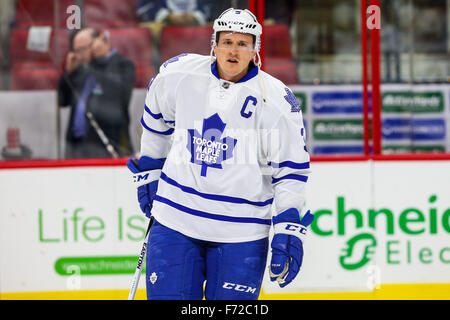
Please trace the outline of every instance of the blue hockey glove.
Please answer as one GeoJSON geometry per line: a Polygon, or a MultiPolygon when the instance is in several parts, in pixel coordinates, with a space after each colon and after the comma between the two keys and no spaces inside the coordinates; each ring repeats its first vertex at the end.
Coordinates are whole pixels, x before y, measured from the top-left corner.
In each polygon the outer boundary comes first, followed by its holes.
{"type": "Polygon", "coordinates": [[[280,287],[282,288],[289,284],[294,279],[298,273],[302,264],[303,256],[303,243],[306,237],[307,227],[311,224],[314,219],[314,215],[308,210],[301,220],[297,209],[291,208],[281,213],[273,218],[274,234],[271,245],[272,251],[272,257],[269,271],[271,281],[277,281],[280,287]]]}
{"type": "Polygon", "coordinates": [[[127,161],[127,166],[133,174],[133,180],[137,188],[137,194],[140,207],[143,212],[149,219],[151,215],[152,203],[157,191],[158,181],[161,174],[161,170],[164,164],[164,159],[154,159],[143,155],[139,160],[132,158],[127,161]]]}

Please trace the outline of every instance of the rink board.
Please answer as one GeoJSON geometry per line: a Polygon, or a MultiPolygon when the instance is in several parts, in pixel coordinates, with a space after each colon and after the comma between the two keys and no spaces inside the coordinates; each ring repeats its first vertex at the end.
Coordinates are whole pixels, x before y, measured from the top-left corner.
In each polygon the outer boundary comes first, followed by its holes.
{"type": "MultiPolygon", "coordinates": [[[[425,298],[450,298],[450,196],[450,160],[428,161],[369,161],[312,162],[312,174],[308,183],[306,206],[316,215],[305,249],[304,263],[300,275],[284,289],[269,281],[266,273],[260,299],[356,299],[425,298]]],[[[3,168],[0,172],[0,241],[1,245],[0,282],[1,299],[119,299],[126,298],[147,224],[137,205],[135,189],[125,165],[89,165],[81,167],[65,167],[62,161],[57,165],[44,168],[3,168]]],[[[145,281],[142,275],[137,298],[145,298],[145,281]]]]}

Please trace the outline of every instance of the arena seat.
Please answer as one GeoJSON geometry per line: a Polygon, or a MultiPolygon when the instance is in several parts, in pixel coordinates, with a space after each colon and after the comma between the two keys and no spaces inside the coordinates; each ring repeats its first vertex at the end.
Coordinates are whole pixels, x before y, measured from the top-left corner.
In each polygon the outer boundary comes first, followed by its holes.
{"type": "MultiPolygon", "coordinates": [[[[108,27],[114,27],[135,26],[139,23],[136,13],[136,6],[135,1],[111,0],[84,0],[84,9],[82,13],[86,27],[87,26],[99,28],[108,27]]],[[[55,0],[17,0],[16,5],[16,21],[15,26],[18,27],[43,26],[43,25],[54,26],[55,12],[55,0]]],[[[71,5],[78,4],[78,0],[58,0],[58,9],[59,27],[65,27],[67,18],[71,15],[65,11],[71,5]]]]}
{"type": "MultiPolygon", "coordinates": [[[[27,89],[28,88],[33,89],[33,83],[35,83],[37,89],[44,89],[53,88],[52,69],[57,70],[63,66],[66,55],[69,49],[69,37],[66,29],[61,29],[57,31],[52,30],[48,52],[41,52],[28,50],[26,45],[29,31],[28,29],[13,29],[11,33],[10,42],[10,47],[11,65],[14,70],[14,83],[13,88],[27,89]],[[47,80],[42,83],[31,80],[24,79],[24,75],[29,74],[31,78],[35,77],[40,71],[38,70],[42,70],[42,74],[47,80]],[[18,82],[24,80],[24,85],[18,82]]],[[[151,34],[148,28],[112,28],[108,30],[110,34],[110,39],[112,47],[117,49],[119,53],[128,58],[135,64],[136,70],[136,82],[139,87],[146,87],[149,81],[155,72],[152,63],[152,43],[151,34]]]]}
{"type": "Polygon", "coordinates": [[[161,51],[161,64],[169,59],[182,53],[195,53],[209,55],[210,51],[210,47],[211,37],[213,30],[211,26],[180,27],[167,26],[162,29],[160,49],[161,51]]]}
{"type": "Polygon", "coordinates": [[[292,84],[298,84],[299,82],[297,67],[294,61],[287,59],[266,58],[263,64],[263,69],[264,71],[280,80],[287,85],[292,84]]]}
{"type": "MultiPolygon", "coordinates": [[[[54,26],[55,10],[55,0],[17,0],[15,6],[16,10],[15,25],[17,27],[26,28],[32,26],[54,26]]],[[[58,7],[59,27],[66,27],[66,19],[70,16],[66,11],[68,6],[78,3],[76,0],[58,0],[58,7]]]]}
{"type": "Polygon", "coordinates": [[[279,25],[265,26],[263,35],[264,41],[265,53],[265,57],[274,58],[279,58],[292,59],[291,44],[289,30],[288,26],[284,24],[277,24],[279,25]]]}
{"type": "Polygon", "coordinates": [[[27,42],[29,31],[28,29],[12,29],[10,36],[10,45],[9,49],[11,65],[13,68],[22,65],[20,66],[37,67],[60,67],[65,55],[69,49],[69,41],[67,31],[64,29],[59,29],[58,31],[52,30],[50,37],[49,51],[45,52],[27,50],[27,42]]]}
{"type": "Polygon", "coordinates": [[[147,28],[141,28],[113,28],[109,29],[111,46],[117,49],[119,53],[133,61],[136,67],[147,66],[151,65],[152,61],[152,40],[150,30],[147,28]]]}
{"type": "Polygon", "coordinates": [[[108,30],[110,34],[110,40],[112,48],[116,48],[120,54],[133,61],[136,68],[136,82],[135,87],[139,88],[143,88],[147,87],[150,80],[155,75],[155,70],[152,64],[152,40],[150,30],[147,28],[112,28],[108,30]]]}
{"type": "Polygon", "coordinates": [[[139,23],[136,12],[136,1],[110,0],[84,0],[84,17],[86,26],[97,28],[118,27],[122,27],[137,26],[139,23]]]}
{"type": "Polygon", "coordinates": [[[12,68],[11,87],[12,90],[54,90],[57,88],[57,84],[59,77],[59,69],[52,67],[23,67],[12,68]]]}
{"type": "Polygon", "coordinates": [[[155,74],[155,70],[153,66],[146,66],[142,67],[137,67],[136,70],[136,80],[135,87],[138,88],[147,88],[149,84],[151,79],[155,74]]]}
{"type": "Polygon", "coordinates": [[[299,80],[297,68],[292,56],[289,29],[287,25],[283,24],[277,24],[279,25],[265,26],[264,31],[264,44],[265,60],[263,66],[263,70],[287,84],[298,84],[299,80]]]}

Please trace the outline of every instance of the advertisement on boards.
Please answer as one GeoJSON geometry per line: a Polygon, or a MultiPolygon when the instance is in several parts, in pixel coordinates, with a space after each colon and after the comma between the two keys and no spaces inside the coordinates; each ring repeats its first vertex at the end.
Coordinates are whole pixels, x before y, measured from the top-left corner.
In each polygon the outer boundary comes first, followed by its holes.
{"type": "MultiPolygon", "coordinates": [[[[448,269],[450,262],[450,199],[448,195],[450,176],[450,161],[408,162],[312,162],[312,173],[308,185],[305,208],[311,209],[315,216],[305,247],[304,263],[299,275],[292,284],[282,289],[269,280],[267,271],[262,288],[265,294],[320,292],[370,292],[382,284],[450,283],[448,269]],[[427,174],[417,175],[425,166],[427,174]]],[[[126,167],[105,167],[24,169],[0,170],[0,188],[2,193],[0,231],[1,242],[0,289],[1,295],[17,292],[35,292],[91,290],[125,290],[129,288],[147,226],[148,220],[140,211],[136,198],[136,191],[126,167]]],[[[145,281],[140,281],[140,289],[145,288],[145,281]]]]}

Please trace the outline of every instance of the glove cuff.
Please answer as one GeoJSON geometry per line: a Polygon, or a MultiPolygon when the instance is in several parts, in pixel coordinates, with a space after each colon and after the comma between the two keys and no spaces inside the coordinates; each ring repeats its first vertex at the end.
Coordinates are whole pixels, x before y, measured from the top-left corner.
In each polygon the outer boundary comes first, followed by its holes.
{"type": "Polygon", "coordinates": [[[153,181],[157,181],[160,177],[162,170],[160,169],[153,169],[155,170],[150,170],[133,174],[133,183],[134,181],[136,187],[138,188],[143,185],[147,184],[153,181]]]}
{"type": "Polygon", "coordinates": [[[274,233],[277,234],[282,234],[291,235],[296,237],[303,241],[306,237],[307,233],[307,228],[301,224],[289,222],[282,222],[274,225],[274,233]]]}
{"type": "Polygon", "coordinates": [[[300,221],[299,211],[295,208],[291,208],[287,210],[274,217],[273,218],[274,234],[283,234],[290,235],[294,236],[298,238],[302,241],[306,238],[307,232],[307,228],[312,222],[314,218],[314,215],[310,213],[309,209],[300,221]]]}

